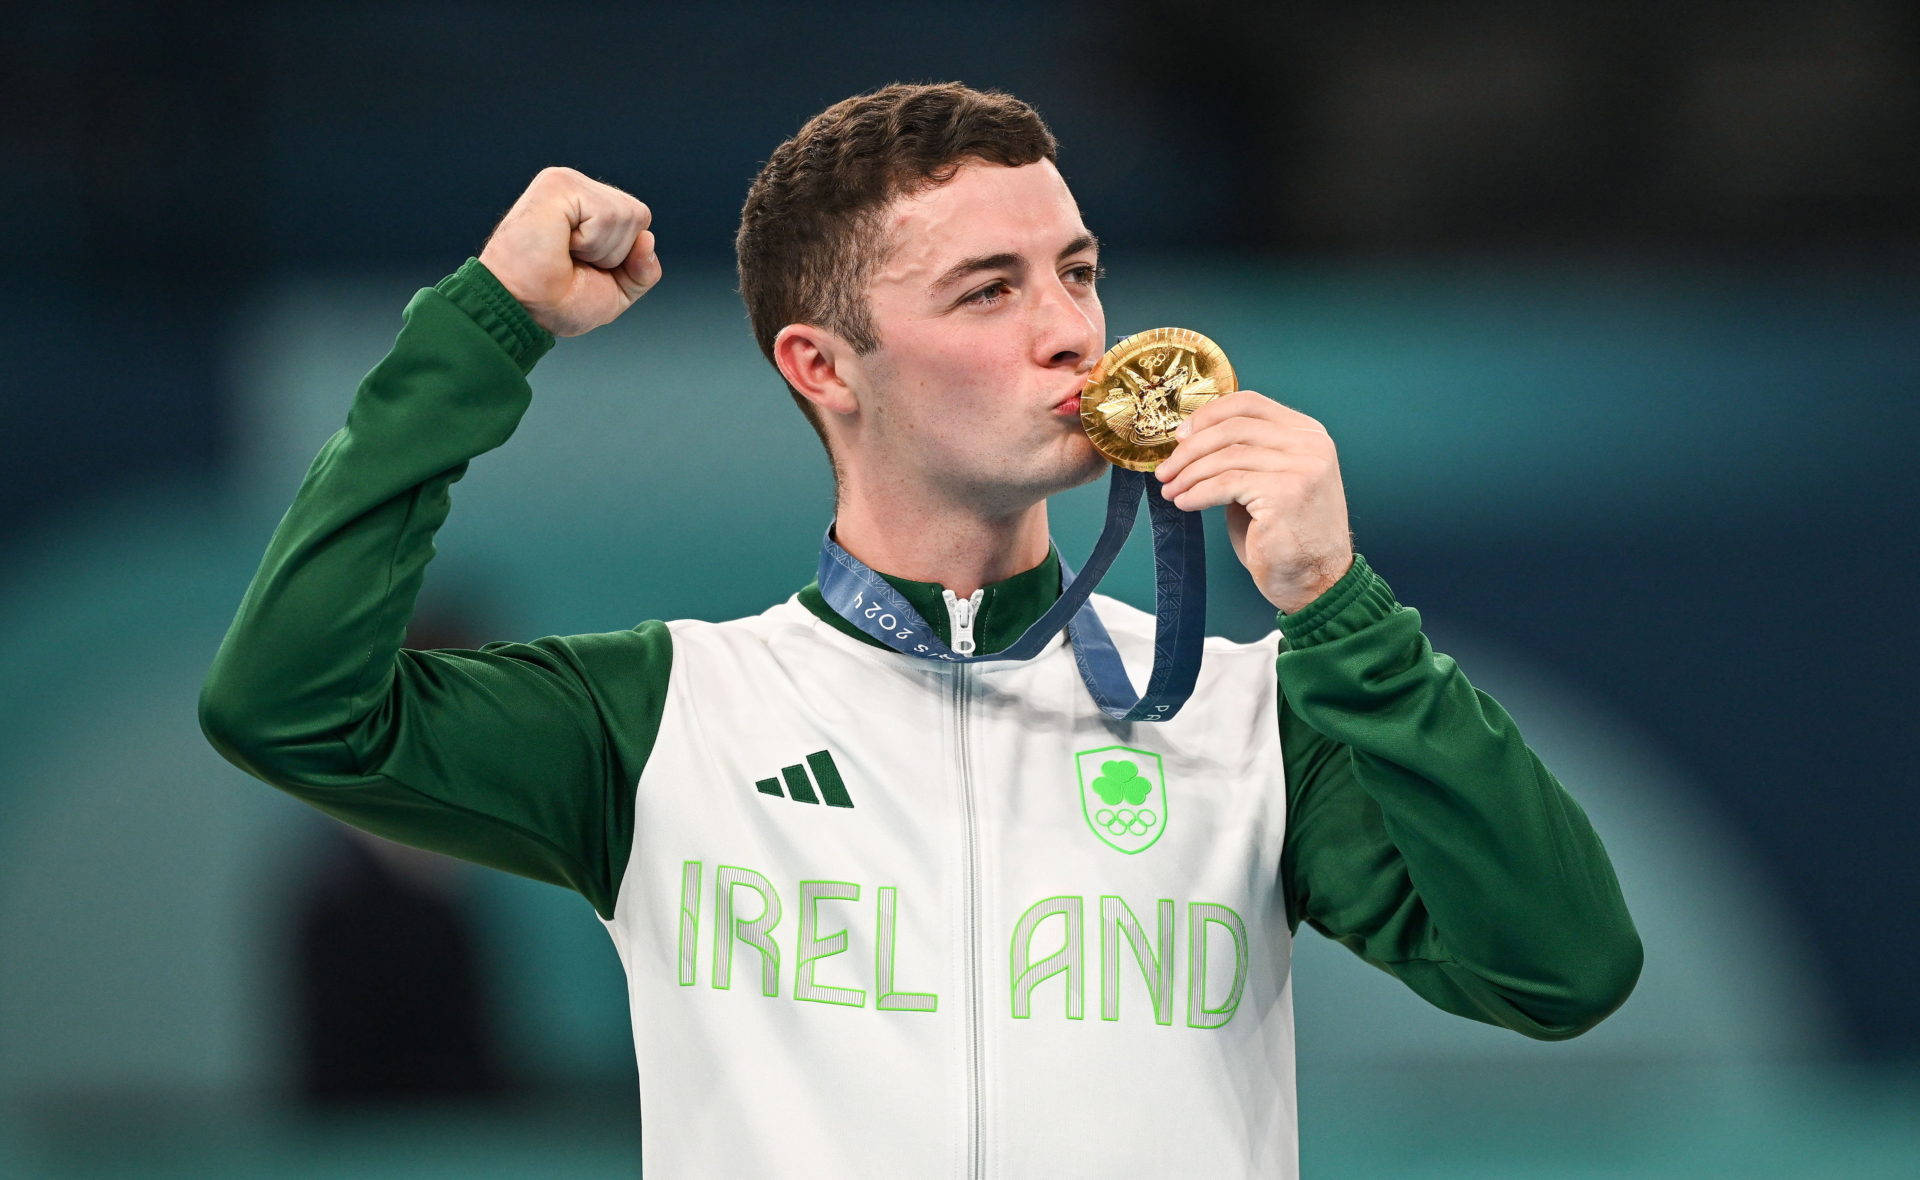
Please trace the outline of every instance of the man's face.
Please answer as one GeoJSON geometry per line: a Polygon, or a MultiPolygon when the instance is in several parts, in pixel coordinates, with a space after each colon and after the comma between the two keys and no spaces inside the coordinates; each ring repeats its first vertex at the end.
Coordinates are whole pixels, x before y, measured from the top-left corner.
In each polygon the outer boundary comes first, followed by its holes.
{"type": "Polygon", "coordinates": [[[1095,479],[1108,467],[1078,425],[1078,395],[1086,372],[1099,359],[1105,334],[1104,313],[1095,287],[1097,248],[1061,175],[1050,161],[1012,168],[970,159],[947,183],[895,201],[883,212],[883,226],[893,248],[869,286],[870,309],[879,346],[859,361],[851,381],[861,396],[860,448],[876,476],[928,481],[986,511],[1019,511],[1042,497],[1095,479]]]}

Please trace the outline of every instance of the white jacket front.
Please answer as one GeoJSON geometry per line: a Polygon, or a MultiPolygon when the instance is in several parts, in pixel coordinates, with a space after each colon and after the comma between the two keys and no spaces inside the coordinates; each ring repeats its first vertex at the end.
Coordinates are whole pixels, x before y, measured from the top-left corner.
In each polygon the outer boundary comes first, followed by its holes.
{"type": "MultiPolygon", "coordinates": [[[[723,623],[673,622],[674,668],[657,742],[636,789],[632,851],[609,928],[627,973],[642,1097],[645,1175],[827,1177],[1293,1176],[1297,1157],[1288,928],[1279,878],[1286,798],[1275,699],[1278,632],[1246,645],[1209,638],[1194,696],[1170,723],[1116,723],[1095,708],[1062,635],[1033,660],[950,665],[871,648],[823,623],[793,598],[756,616],[723,623]]],[[[1152,616],[1099,594],[1091,600],[1138,684],[1152,659],[1152,616]]]]}

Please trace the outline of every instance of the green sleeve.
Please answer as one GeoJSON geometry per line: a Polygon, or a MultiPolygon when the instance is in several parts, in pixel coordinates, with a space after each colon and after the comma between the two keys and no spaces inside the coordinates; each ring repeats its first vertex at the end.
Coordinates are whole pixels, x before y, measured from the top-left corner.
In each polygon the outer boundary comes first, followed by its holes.
{"type": "Polygon", "coordinates": [[[1607,855],[1581,809],[1524,743],[1511,718],[1492,698],[1474,688],[1451,658],[1433,651],[1421,631],[1419,612],[1398,604],[1385,582],[1358,556],[1349,574],[1312,604],[1279,620],[1285,640],[1277,661],[1289,807],[1282,872],[1291,923],[1304,922],[1392,974],[1439,1008],[1541,1039],[1564,1039],[1588,1030],[1624,1002],[1639,975],[1643,953],[1607,855]]]}
{"type": "Polygon", "coordinates": [[[476,259],[413,299],[391,352],[363,379],[343,428],[325,443],[273,537],[202,687],[199,720],[212,745],[243,770],[346,822],[391,839],[577,890],[609,918],[631,844],[633,788],[657,733],[671,660],[670,632],[657,620],[624,632],[488,644],[477,650],[406,650],[400,646],[455,484],[473,458],[506,442],[531,400],[526,374],[554,342],[476,259]]]}

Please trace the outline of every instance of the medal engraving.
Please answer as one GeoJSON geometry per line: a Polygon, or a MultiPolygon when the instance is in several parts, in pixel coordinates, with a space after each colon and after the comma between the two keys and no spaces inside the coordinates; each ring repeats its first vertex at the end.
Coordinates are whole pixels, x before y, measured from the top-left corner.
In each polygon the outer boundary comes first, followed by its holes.
{"type": "Polygon", "coordinates": [[[1207,337],[1187,329],[1161,328],[1129,336],[1110,348],[1089,376],[1081,395],[1081,424],[1096,447],[1117,466],[1137,471],[1151,471],[1175,448],[1174,430],[1201,405],[1238,388],[1235,375],[1222,350],[1207,337]]]}

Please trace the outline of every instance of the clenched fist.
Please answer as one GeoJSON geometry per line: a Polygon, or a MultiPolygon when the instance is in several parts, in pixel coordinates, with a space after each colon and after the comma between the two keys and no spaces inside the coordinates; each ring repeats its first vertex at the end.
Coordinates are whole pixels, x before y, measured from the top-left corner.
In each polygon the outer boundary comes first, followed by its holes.
{"type": "Polygon", "coordinates": [[[564,166],[542,169],[497,226],[478,258],[540,325],[557,336],[578,336],[615,319],[659,281],[661,274],[648,206],[626,193],[564,166]]]}

